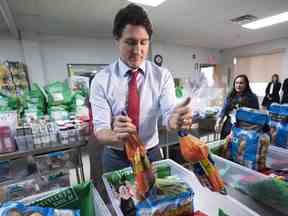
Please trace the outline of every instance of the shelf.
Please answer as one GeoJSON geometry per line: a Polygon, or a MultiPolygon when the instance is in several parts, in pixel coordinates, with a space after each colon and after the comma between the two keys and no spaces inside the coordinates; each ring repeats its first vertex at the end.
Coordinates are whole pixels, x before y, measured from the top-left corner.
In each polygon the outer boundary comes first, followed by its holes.
{"type": "Polygon", "coordinates": [[[25,157],[33,155],[37,155],[44,154],[50,152],[59,151],[68,149],[73,148],[83,147],[86,146],[86,143],[80,143],[82,144],[64,145],[54,146],[38,149],[37,149],[30,151],[18,151],[10,153],[6,153],[0,154],[0,160],[11,160],[25,157]]]}

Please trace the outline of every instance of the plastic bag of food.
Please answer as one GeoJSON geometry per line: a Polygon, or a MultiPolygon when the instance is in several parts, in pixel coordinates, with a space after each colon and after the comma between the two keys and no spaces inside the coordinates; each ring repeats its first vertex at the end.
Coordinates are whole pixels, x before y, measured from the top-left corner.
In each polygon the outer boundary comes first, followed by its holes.
{"type": "Polygon", "coordinates": [[[23,108],[23,98],[19,96],[10,96],[8,99],[8,105],[10,109],[11,107],[11,110],[16,110],[19,112],[17,113],[22,112],[23,108]]]}
{"type": "Polygon", "coordinates": [[[0,112],[4,112],[12,110],[11,109],[10,107],[9,109],[8,102],[8,97],[0,92],[0,112]]]}
{"type": "Polygon", "coordinates": [[[56,121],[59,120],[66,120],[70,117],[69,116],[68,108],[69,107],[61,105],[63,106],[53,106],[49,108],[48,109],[48,114],[49,114],[51,119],[56,121]]]}
{"type": "Polygon", "coordinates": [[[68,105],[71,103],[72,99],[72,93],[67,82],[63,82],[65,83],[58,81],[54,82],[45,87],[46,93],[47,91],[48,101],[48,106],[64,105],[68,105]]]}
{"type": "Polygon", "coordinates": [[[192,163],[193,170],[198,179],[202,185],[208,187],[212,191],[221,192],[225,190],[223,181],[219,174],[218,170],[213,161],[210,155],[209,151],[208,146],[199,139],[191,135],[186,131],[182,130],[178,132],[179,136],[179,140],[181,153],[185,159],[187,161],[192,163]]]}
{"type": "Polygon", "coordinates": [[[31,87],[31,90],[26,92],[24,96],[25,100],[25,108],[29,108],[30,106],[37,107],[41,112],[45,112],[45,106],[46,98],[45,100],[44,90],[37,84],[33,83],[31,87]]]}
{"type": "Polygon", "coordinates": [[[152,166],[146,153],[145,147],[143,143],[141,142],[139,137],[135,134],[131,134],[128,139],[128,141],[126,145],[125,146],[127,157],[130,161],[132,165],[133,171],[133,173],[135,177],[136,187],[136,191],[138,196],[140,200],[144,200],[153,190],[154,185],[155,181],[155,177],[152,170],[152,166]]]}
{"type": "Polygon", "coordinates": [[[89,119],[89,110],[86,104],[87,97],[83,95],[83,93],[79,91],[77,91],[73,96],[73,98],[70,109],[71,109],[72,112],[75,112],[75,115],[80,118],[85,119],[89,119]]]}

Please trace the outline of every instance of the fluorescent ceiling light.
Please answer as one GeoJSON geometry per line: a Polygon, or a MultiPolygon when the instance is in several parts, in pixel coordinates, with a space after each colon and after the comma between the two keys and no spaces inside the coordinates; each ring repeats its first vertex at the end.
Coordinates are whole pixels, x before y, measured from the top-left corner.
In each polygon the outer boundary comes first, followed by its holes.
{"type": "Polygon", "coordinates": [[[269,26],[276,24],[282,23],[288,21],[288,12],[285,12],[283,13],[269,17],[268,17],[251,22],[247,24],[242,25],[242,27],[250,29],[258,29],[269,26]]]}
{"type": "Polygon", "coordinates": [[[127,0],[134,3],[137,3],[150,6],[155,7],[159,5],[165,1],[167,0],[127,0]]]}

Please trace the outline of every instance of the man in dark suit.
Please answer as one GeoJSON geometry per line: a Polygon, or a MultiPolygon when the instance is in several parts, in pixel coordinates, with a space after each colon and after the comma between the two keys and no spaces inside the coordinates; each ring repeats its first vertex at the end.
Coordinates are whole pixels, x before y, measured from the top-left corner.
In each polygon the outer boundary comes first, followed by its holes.
{"type": "Polygon", "coordinates": [[[281,102],[282,104],[287,103],[288,103],[288,78],[286,79],[285,80],[283,84],[282,89],[283,93],[281,102]]]}

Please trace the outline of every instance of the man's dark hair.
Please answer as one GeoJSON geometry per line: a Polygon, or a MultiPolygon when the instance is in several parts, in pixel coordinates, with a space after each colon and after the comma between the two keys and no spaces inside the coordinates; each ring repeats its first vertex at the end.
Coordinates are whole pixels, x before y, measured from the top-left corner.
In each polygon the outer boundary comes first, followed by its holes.
{"type": "Polygon", "coordinates": [[[121,38],[123,30],[128,24],[135,25],[139,25],[143,26],[146,30],[150,39],[153,32],[151,23],[146,12],[145,12],[143,8],[135,4],[130,4],[124,8],[121,9],[116,15],[114,20],[113,31],[113,35],[115,38],[117,40],[121,38]]]}

